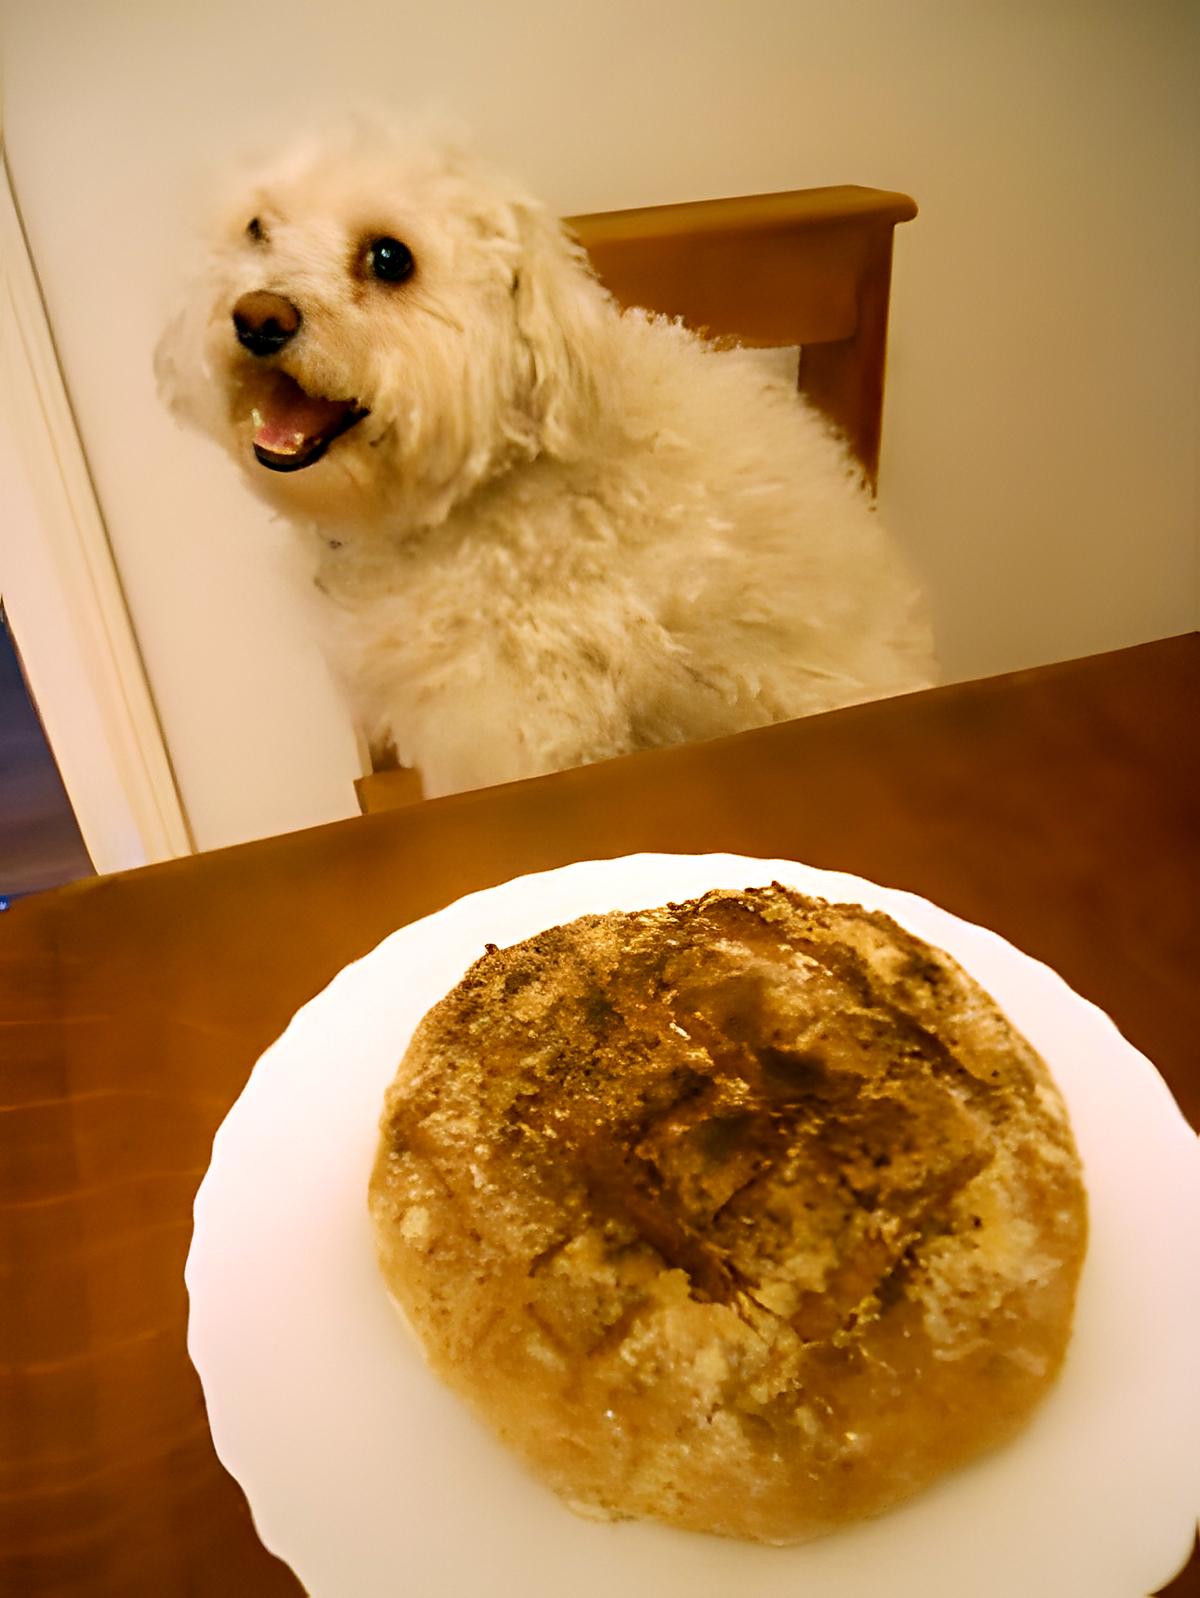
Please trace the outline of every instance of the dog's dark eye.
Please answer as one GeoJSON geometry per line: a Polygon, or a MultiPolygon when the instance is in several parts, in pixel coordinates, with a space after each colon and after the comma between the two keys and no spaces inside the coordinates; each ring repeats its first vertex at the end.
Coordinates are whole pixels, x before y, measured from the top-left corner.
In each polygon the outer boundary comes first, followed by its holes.
{"type": "Polygon", "coordinates": [[[246,232],[250,239],[256,242],[262,241],[265,237],[265,233],[261,221],[258,217],[253,217],[247,225],[246,232]]]}
{"type": "Polygon", "coordinates": [[[376,278],[386,282],[401,282],[412,274],[415,264],[412,252],[403,242],[391,237],[381,237],[371,242],[365,255],[366,265],[376,278]]]}

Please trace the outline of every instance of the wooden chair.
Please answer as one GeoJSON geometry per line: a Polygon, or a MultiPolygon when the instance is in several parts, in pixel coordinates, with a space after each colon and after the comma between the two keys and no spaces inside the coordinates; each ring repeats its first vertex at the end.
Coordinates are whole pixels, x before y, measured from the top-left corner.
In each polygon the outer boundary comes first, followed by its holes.
{"type": "MultiPolygon", "coordinates": [[[[798,389],[840,429],[874,489],[878,466],[894,227],[916,216],[917,205],[906,195],[855,186],[841,186],[585,215],[567,219],[606,285],[622,306],[638,305],[677,317],[713,337],[729,337],[748,347],[800,347],[798,389]]],[[[375,770],[355,783],[361,809],[368,814],[421,800],[420,774],[374,758],[375,770]]]]}

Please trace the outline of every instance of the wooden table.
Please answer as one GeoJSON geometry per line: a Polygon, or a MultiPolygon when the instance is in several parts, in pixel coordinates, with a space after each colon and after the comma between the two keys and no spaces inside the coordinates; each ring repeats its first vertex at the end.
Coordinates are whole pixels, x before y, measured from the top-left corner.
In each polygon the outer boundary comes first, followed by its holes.
{"type": "MultiPolygon", "coordinates": [[[[390,931],[466,892],[530,870],[638,850],[735,852],[792,858],[910,889],[1013,940],[1104,1007],[1161,1069],[1193,1123],[1200,1124],[1198,905],[1200,901],[1200,637],[1192,637],[844,711],[704,745],[664,751],[342,823],[72,887],[20,903],[0,919],[0,1592],[32,1598],[50,1595],[266,1597],[299,1592],[297,1580],[257,1542],[242,1493],[214,1458],[199,1383],[186,1357],[184,1272],[193,1199],[217,1127],[259,1055],[301,1004],[390,931]]],[[[1200,1595],[1196,1560],[1170,1593],[1200,1595]]]]}

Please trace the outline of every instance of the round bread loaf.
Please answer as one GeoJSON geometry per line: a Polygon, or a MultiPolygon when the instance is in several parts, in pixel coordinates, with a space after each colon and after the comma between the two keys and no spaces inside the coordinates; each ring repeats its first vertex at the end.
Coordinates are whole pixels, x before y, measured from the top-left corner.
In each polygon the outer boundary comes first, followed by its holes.
{"type": "Polygon", "coordinates": [[[777,1543],[805,1540],[891,1505],[1020,1427],[1062,1362],[1086,1240],[1086,1198],[1065,1110],[1042,1061],[956,963],[875,912],[823,903],[777,885],[634,913],[588,916],[504,950],[492,947],[420,1024],[387,1097],[370,1197],[383,1274],[438,1372],[576,1510],[607,1517],[649,1515],[685,1528],[777,1543]]]}

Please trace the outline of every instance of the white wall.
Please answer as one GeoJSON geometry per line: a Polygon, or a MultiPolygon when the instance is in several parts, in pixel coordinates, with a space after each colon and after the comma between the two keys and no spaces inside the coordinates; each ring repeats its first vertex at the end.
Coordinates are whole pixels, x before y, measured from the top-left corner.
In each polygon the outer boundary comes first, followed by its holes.
{"type": "Polygon", "coordinates": [[[312,116],[360,100],[445,109],[473,122],[483,145],[564,213],[844,181],[911,191],[922,212],[898,237],[881,502],[928,577],[948,675],[965,678],[1187,631],[1197,625],[1197,263],[1200,258],[1200,9],[1185,0],[698,0],[479,0],[232,3],[228,0],[4,0],[6,122],[11,168],[97,487],[192,825],[203,847],[351,813],[356,747],[283,571],[282,538],[209,445],[177,431],[153,396],[149,354],[182,267],[204,167],[312,116]]]}

